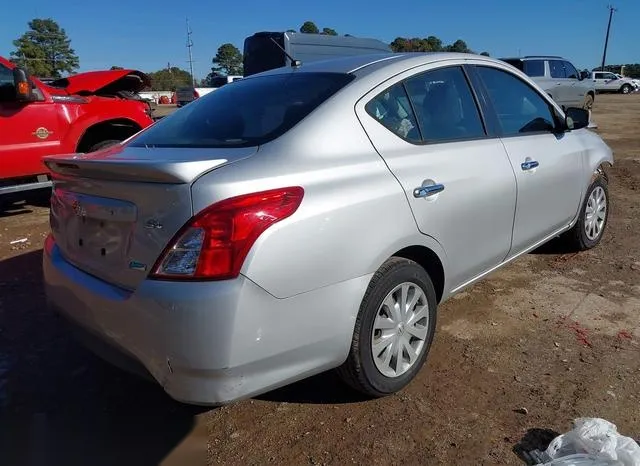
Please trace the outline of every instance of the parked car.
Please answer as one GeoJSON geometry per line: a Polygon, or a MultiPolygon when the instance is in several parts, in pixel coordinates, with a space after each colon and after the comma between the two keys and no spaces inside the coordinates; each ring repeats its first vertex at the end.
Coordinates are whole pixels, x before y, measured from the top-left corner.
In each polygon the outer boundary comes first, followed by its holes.
{"type": "Polygon", "coordinates": [[[174,399],[195,404],[222,404],[249,397],[335,367],[347,383],[370,396],[384,396],[402,389],[415,377],[426,359],[436,329],[437,306],[493,271],[560,235],[576,251],[595,247],[603,237],[609,213],[607,166],[613,163],[612,151],[597,134],[587,129],[588,111],[570,107],[566,112],[529,78],[505,62],[470,54],[397,54],[358,55],[274,70],[223,87],[164,118],[121,145],[92,154],[47,158],[54,180],[50,224],[42,258],[47,299],[93,349],[112,361],[118,353],[142,366],[174,399]]]}
{"type": "Polygon", "coordinates": [[[389,45],[376,39],[347,36],[338,36],[290,32],[270,32],[265,31],[256,33],[244,39],[243,65],[244,76],[248,76],[273,69],[293,65],[292,59],[305,64],[312,62],[344,56],[392,52],[389,45]]]}
{"type": "Polygon", "coordinates": [[[518,58],[503,58],[502,60],[514,66],[524,72],[557,102],[564,108],[575,107],[580,107],[591,110],[595,99],[595,88],[593,82],[585,78],[569,60],[556,56],[526,56],[518,58]]]}
{"type": "Polygon", "coordinates": [[[595,84],[595,88],[598,93],[614,92],[617,93],[627,94],[631,92],[635,89],[635,85],[632,79],[620,76],[620,75],[610,72],[602,71],[592,71],[591,78],[595,84]]]}
{"type": "Polygon", "coordinates": [[[42,160],[44,155],[94,151],[121,142],[154,122],[150,105],[141,99],[137,92],[150,84],[147,74],[134,70],[107,70],[82,73],[44,83],[0,56],[0,113],[2,123],[0,137],[0,203],[9,196],[15,197],[15,193],[52,186],[48,171],[42,160]]]}

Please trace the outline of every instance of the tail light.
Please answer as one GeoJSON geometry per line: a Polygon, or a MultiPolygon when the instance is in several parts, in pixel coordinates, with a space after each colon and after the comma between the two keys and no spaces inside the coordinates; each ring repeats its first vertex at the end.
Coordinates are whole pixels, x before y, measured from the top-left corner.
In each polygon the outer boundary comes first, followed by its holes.
{"type": "Polygon", "coordinates": [[[272,225],[290,216],[297,210],[303,199],[304,191],[302,187],[289,187],[233,197],[219,202],[208,207],[195,216],[176,234],[152,269],[151,278],[175,280],[186,279],[215,280],[231,279],[237,277],[249,251],[260,235],[272,225]]]}
{"type": "Polygon", "coordinates": [[[198,94],[197,90],[194,89],[193,94],[193,98],[195,99],[199,98],[199,92],[198,94]]]}

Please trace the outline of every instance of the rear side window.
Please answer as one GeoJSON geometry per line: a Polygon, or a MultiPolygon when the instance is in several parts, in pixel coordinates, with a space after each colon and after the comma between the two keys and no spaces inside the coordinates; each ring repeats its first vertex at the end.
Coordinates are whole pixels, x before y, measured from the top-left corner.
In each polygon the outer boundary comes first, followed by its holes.
{"type": "Polygon", "coordinates": [[[524,71],[528,76],[533,77],[545,77],[545,64],[544,60],[528,60],[524,62],[524,71]]]}
{"type": "Polygon", "coordinates": [[[418,143],[431,143],[484,137],[485,133],[481,118],[464,74],[460,67],[449,67],[419,74],[389,88],[367,103],[365,108],[368,113],[391,131],[409,142],[418,143]]]}
{"type": "Polygon", "coordinates": [[[365,107],[366,111],[374,118],[388,129],[403,139],[416,143],[421,141],[420,134],[417,124],[415,115],[411,106],[406,92],[403,83],[398,83],[383,92],[367,103],[365,107]]]}
{"type": "Polygon", "coordinates": [[[434,142],[450,140],[478,138],[485,136],[484,128],[474,99],[464,74],[460,67],[449,67],[424,73],[406,81],[406,87],[416,113],[423,140],[427,142],[434,142]]]}
{"type": "Polygon", "coordinates": [[[275,139],[286,132],[353,79],[352,75],[337,73],[293,73],[282,74],[245,79],[224,86],[196,100],[167,117],[160,120],[132,140],[130,145],[134,147],[245,147],[260,145],[275,139]]]}
{"type": "Polygon", "coordinates": [[[551,78],[562,79],[566,78],[565,70],[563,62],[559,60],[549,60],[550,72],[551,78]]]}
{"type": "Polygon", "coordinates": [[[545,132],[553,131],[555,127],[554,119],[551,107],[546,100],[524,81],[508,72],[493,68],[478,66],[477,71],[486,87],[503,131],[503,135],[507,136],[524,135],[528,133],[545,132]]]}

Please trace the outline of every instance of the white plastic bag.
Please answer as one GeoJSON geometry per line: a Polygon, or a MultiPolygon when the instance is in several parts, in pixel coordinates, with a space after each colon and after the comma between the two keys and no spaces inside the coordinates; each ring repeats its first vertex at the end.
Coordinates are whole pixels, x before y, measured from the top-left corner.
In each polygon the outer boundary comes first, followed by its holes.
{"type": "Polygon", "coordinates": [[[603,419],[595,418],[579,418],[574,421],[574,429],[555,438],[545,452],[553,460],[543,464],[550,466],[598,465],[607,466],[640,466],[640,446],[632,439],[619,434],[615,425],[603,419]]]}

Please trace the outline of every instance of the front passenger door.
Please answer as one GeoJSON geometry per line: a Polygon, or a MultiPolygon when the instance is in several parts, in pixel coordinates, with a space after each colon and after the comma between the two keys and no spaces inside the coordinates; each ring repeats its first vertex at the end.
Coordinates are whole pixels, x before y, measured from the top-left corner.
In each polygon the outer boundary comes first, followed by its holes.
{"type": "Polygon", "coordinates": [[[34,89],[38,97],[36,101],[28,102],[17,102],[15,95],[15,87],[13,81],[13,71],[0,63],[0,164],[5,178],[15,178],[42,174],[46,174],[48,170],[42,161],[43,156],[55,154],[60,151],[61,138],[58,111],[59,106],[54,103],[38,89],[34,89]]]}
{"type": "Polygon", "coordinates": [[[476,71],[484,84],[489,103],[498,121],[502,141],[507,151],[517,179],[517,202],[510,256],[521,252],[539,242],[552,236],[565,227],[574,219],[577,213],[583,189],[582,167],[584,147],[574,133],[559,130],[552,105],[524,80],[505,70],[486,66],[477,66],[476,71]]]}
{"type": "Polygon", "coordinates": [[[576,107],[580,108],[583,106],[585,97],[586,90],[584,85],[580,80],[580,75],[577,69],[568,61],[563,61],[564,65],[566,77],[566,100],[567,102],[566,107],[576,107]]]}

